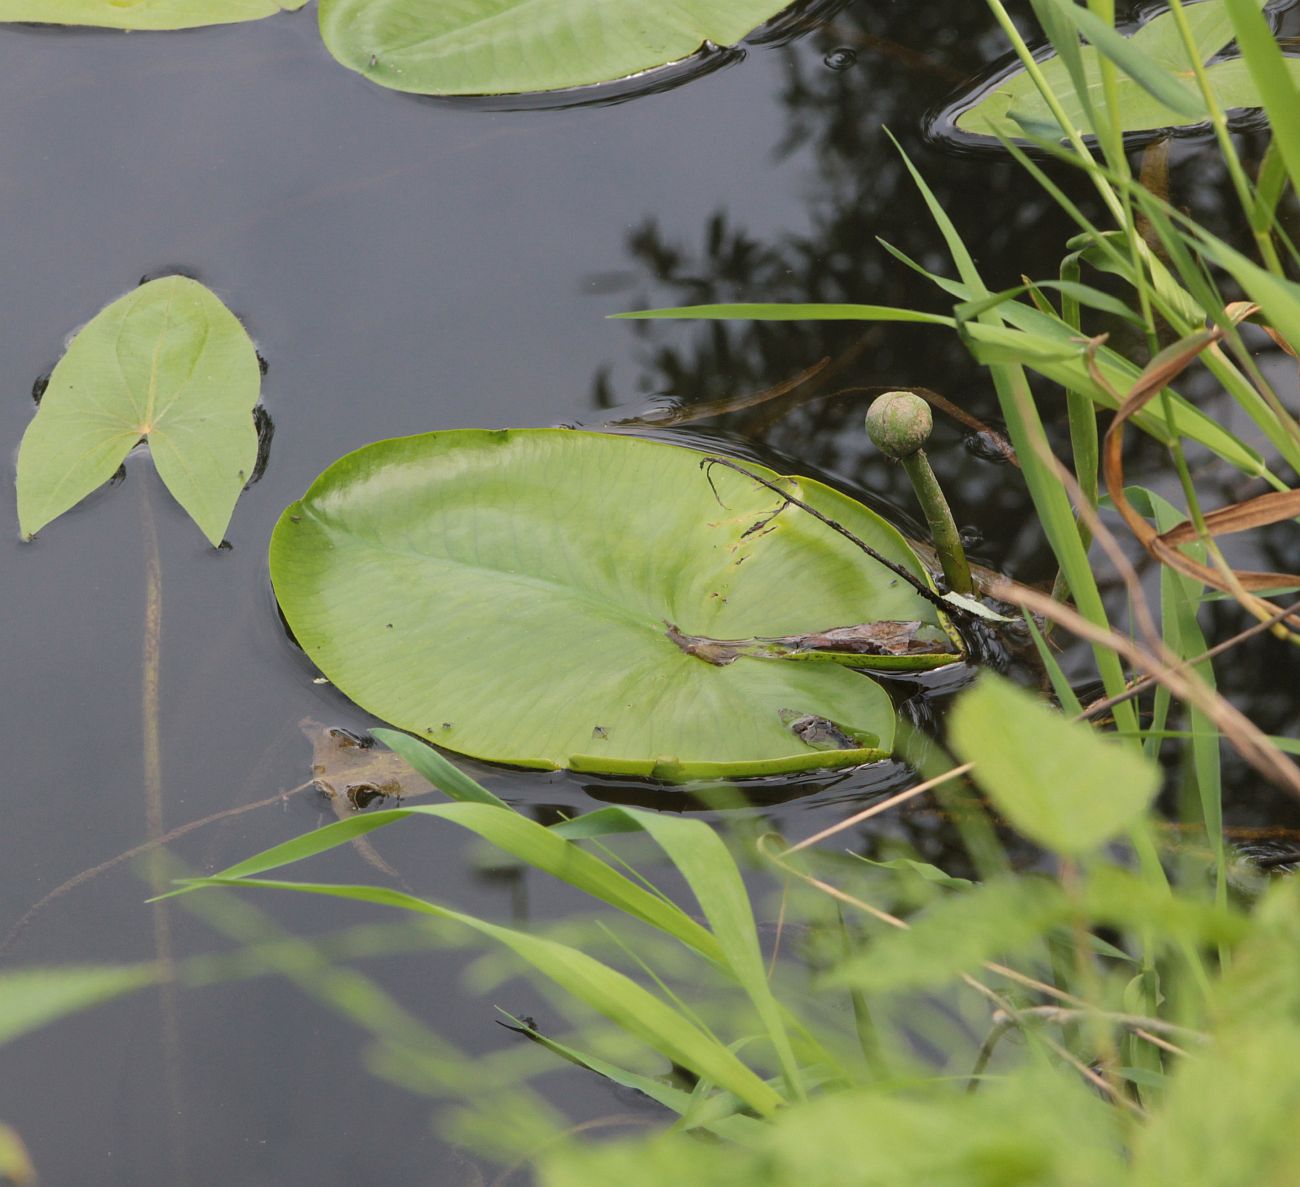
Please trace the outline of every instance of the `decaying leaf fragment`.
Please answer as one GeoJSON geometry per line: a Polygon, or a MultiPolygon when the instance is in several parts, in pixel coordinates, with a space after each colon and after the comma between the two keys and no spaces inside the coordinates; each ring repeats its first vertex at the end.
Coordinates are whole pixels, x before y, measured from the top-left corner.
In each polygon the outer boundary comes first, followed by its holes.
{"type": "MultiPolygon", "coordinates": [[[[1159,352],[1147,365],[1124,395],[1115,394],[1120,406],[1103,442],[1103,471],[1109,497],[1142,547],[1157,561],[1203,584],[1230,593],[1249,606],[1253,600],[1255,611],[1278,609],[1270,602],[1250,596],[1250,592],[1300,586],[1300,574],[1250,571],[1235,569],[1221,571],[1182,552],[1178,546],[1197,538],[1190,524],[1179,524],[1162,535],[1132,506],[1127,497],[1122,454],[1125,424],[1193,361],[1224,338],[1224,330],[1217,326],[1196,331],[1159,352]]],[[[1204,518],[1210,536],[1240,531],[1290,518],[1300,513],[1300,496],[1294,491],[1272,493],[1208,513],[1204,518]]],[[[1105,384],[1095,364],[1095,350],[1089,352],[1089,365],[1094,379],[1105,384]]],[[[1237,317],[1246,317],[1255,307],[1239,303],[1233,308],[1237,317]]]]}
{"type": "Polygon", "coordinates": [[[393,751],[375,746],[339,728],[329,727],[311,718],[304,718],[299,726],[313,746],[312,782],[327,796],[338,815],[366,808],[379,798],[402,799],[428,794],[434,787],[393,751]]]}
{"type": "Polygon", "coordinates": [[[852,667],[877,667],[882,658],[926,655],[934,660],[930,667],[945,665],[961,658],[949,637],[936,626],[914,620],[871,622],[795,635],[741,639],[721,639],[685,634],[674,624],[666,623],[666,636],[686,653],[718,666],[725,666],[742,657],[763,660],[820,660],[852,667]]]}
{"type": "Polygon", "coordinates": [[[857,730],[814,714],[802,713],[793,709],[784,708],[779,711],[780,718],[800,740],[813,749],[821,751],[836,750],[851,750],[876,747],[879,743],[878,736],[865,731],[857,730]]]}
{"type": "MultiPolygon", "coordinates": [[[[381,799],[394,801],[426,794],[435,788],[394,752],[366,742],[341,728],[329,727],[311,718],[303,718],[299,726],[312,745],[312,783],[326,795],[336,816],[341,820],[381,799]]],[[[402,882],[401,874],[382,858],[366,837],[356,837],[351,843],[367,862],[385,875],[402,882]]]]}

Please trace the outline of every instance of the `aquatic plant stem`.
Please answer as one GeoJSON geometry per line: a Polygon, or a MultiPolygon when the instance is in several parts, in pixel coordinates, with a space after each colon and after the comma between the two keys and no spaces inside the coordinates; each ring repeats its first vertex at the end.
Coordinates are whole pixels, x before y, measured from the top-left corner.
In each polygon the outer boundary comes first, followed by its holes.
{"type": "Polygon", "coordinates": [[[925,512],[932,542],[938,554],[949,589],[968,596],[974,591],[969,567],[959,533],[942,490],[923,450],[917,450],[914,454],[902,459],[901,463],[909,478],[925,512]]]}
{"type": "MultiPolygon", "coordinates": [[[[145,546],[146,590],[142,663],[142,754],[146,804],[146,826],[149,843],[156,844],[164,834],[160,722],[162,591],[160,555],[150,496],[152,466],[141,465],[138,484],[140,511],[145,546]]],[[[167,1128],[170,1135],[174,1181],[179,1185],[189,1182],[183,1123],[184,1114],[181,1076],[179,1012],[169,906],[163,901],[151,905],[155,954],[161,973],[159,984],[166,1093],[173,1121],[167,1128]]],[[[158,847],[151,852],[148,863],[149,888],[155,897],[166,888],[166,854],[158,847]]]]}
{"type": "Polygon", "coordinates": [[[953,592],[968,596],[973,593],[973,583],[961,539],[947,501],[922,447],[932,428],[932,417],[928,403],[910,391],[885,392],[873,402],[866,416],[866,429],[873,443],[887,456],[901,462],[925,514],[933,545],[939,557],[945,579],[953,592]]]}
{"type": "Polygon", "coordinates": [[[314,787],[314,781],[308,780],[288,790],[260,800],[231,807],[174,828],[154,839],[149,839],[71,877],[33,903],[0,942],[0,957],[4,956],[33,920],[47,905],[86,882],[91,880],[124,862],[153,851],[207,825],[263,807],[286,803],[289,798],[314,787]]]}

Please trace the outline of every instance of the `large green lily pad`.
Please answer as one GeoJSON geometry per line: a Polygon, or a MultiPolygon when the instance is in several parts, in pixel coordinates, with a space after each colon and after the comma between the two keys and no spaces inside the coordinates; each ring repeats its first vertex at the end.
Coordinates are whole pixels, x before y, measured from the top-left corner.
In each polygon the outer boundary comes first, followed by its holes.
{"type": "Polygon", "coordinates": [[[208,288],[183,276],[168,276],[142,285],[104,308],[78,332],[52,373],[39,408],[22,439],[17,464],[17,502],[21,533],[29,537],[108,480],[138,443],[146,441],[158,472],[169,490],[214,545],[220,544],[237,500],[253,469],[259,444],[252,411],[259,397],[261,375],[254,345],[239,321],[208,288]]]}
{"type": "MultiPolygon", "coordinates": [[[[957,131],[980,136],[990,136],[996,130],[1015,138],[1024,127],[1056,129],[1056,119],[1022,66],[992,85],[980,83],[974,92],[986,91],[977,101],[961,100],[955,104],[957,131]]],[[[1241,57],[1216,58],[1234,38],[1233,26],[1222,0],[1203,0],[1184,9],[1210,85],[1220,107],[1226,111],[1259,108],[1263,101],[1241,57]]],[[[1191,107],[1205,112],[1193,68],[1172,13],[1167,10],[1150,17],[1129,38],[1133,47],[1151,67],[1164,69],[1173,75],[1191,107]]],[[[1127,134],[1183,130],[1203,126],[1209,114],[1193,117],[1172,109],[1124,73],[1117,74],[1121,131],[1127,134]]],[[[1094,131],[1062,58],[1052,54],[1038,64],[1068,121],[1087,135],[1094,131]]],[[[1080,54],[1092,104],[1104,110],[1099,54],[1093,46],[1083,45],[1080,54]]],[[[1300,59],[1286,58],[1287,67],[1300,84],[1300,59]]]]}
{"type": "MultiPolygon", "coordinates": [[[[896,716],[884,690],[837,655],[822,657],[790,642],[812,632],[885,620],[912,634],[912,646],[856,661],[879,667],[922,669],[961,658],[942,619],[908,582],[751,477],[723,468],[701,469],[702,454],[680,446],[624,436],[544,429],[450,431],[379,442],[339,459],[281,516],[270,546],[271,576],[284,616],[309,657],[342,692],[382,719],[463,754],[510,764],[671,778],[749,775],[856,764],[885,757],[892,747],[896,716]]],[[[819,483],[750,467],[840,523],[918,577],[925,572],[897,531],[862,505],[819,483]]]]}
{"type": "Polygon", "coordinates": [[[731,46],[789,5],[787,0],[557,0],[320,0],[319,19],[323,41],[337,60],[376,83],[395,90],[434,95],[494,95],[552,91],[620,79],[689,57],[704,45],[731,46]]]}
{"type": "Polygon", "coordinates": [[[284,11],[301,8],[307,0],[0,0],[0,22],[24,22],[104,27],[128,30],[168,30],[258,20],[284,11]]]}

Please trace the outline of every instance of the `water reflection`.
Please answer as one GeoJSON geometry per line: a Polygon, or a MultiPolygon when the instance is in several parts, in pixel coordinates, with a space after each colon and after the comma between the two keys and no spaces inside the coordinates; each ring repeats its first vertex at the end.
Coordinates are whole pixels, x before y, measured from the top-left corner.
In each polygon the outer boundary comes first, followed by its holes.
{"type": "MultiPolygon", "coordinates": [[[[762,236],[751,234],[730,206],[719,206],[701,227],[670,225],[647,213],[624,240],[630,269],[601,277],[612,310],[729,302],[869,303],[948,312],[950,300],[879,246],[883,239],[929,271],[951,275],[942,241],[901,161],[878,131],[887,124],[958,226],[991,290],[1015,285],[1023,275],[1053,277],[1075,225],[1004,156],[957,157],[930,143],[920,117],[1002,55],[1005,45],[985,11],[884,10],[856,4],[837,15],[790,55],[782,98],[786,126],[772,131],[774,158],[810,157],[809,229],[762,236]]],[[[602,410],[645,399],[671,400],[683,410],[708,409],[738,394],[766,389],[824,357],[831,361],[802,385],[797,398],[762,403],[710,422],[800,466],[845,478],[901,507],[912,503],[900,470],[873,453],[860,426],[871,391],[925,385],[996,430],[998,409],[987,378],[950,332],[895,324],[642,321],[627,326],[639,346],[631,377],[602,369],[592,378],[591,399],[602,410]]],[[[936,414],[935,440],[927,450],[979,560],[1023,580],[1050,581],[1053,568],[1022,483],[991,435],[936,414]]],[[[1181,142],[1155,146],[1141,162],[1145,178],[1178,204],[1190,206],[1213,232],[1250,252],[1229,179],[1217,159],[1181,142]]],[[[1222,687],[1279,733],[1295,732],[1295,706],[1282,673],[1265,688],[1253,687],[1249,665],[1232,662],[1221,675],[1222,687]]],[[[1232,810],[1246,818],[1292,819],[1296,810],[1250,778],[1232,779],[1232,810]]],[[[1131,442],[1130,474],[1160,486],[1168,465],[1163,448],[1148,440],[1131,442]]],[[[1064,402],[1052,386],[1035,381],[1050,436],[1062,456],[1068,456],[1064,402]]],[[[1241,474],[1200,466],[1207,506],[1243,497],[1241,474]]],[[[1105,220],[1080,176],[1049,164],[1048,173],[1089,218],[1105,220]]],[[[1231,405],[1203,373],[1186,377],[1180,385],[1201,408],[1230,412],[1231,405]]],[[[1249,545],[1286,571],[1287,526],[1260,531],[1249,545]]],[[[1233,606],[1211,612],[1215,627],[1230,635],[1241,613],[1233,606]]],[[[1237,137],[1249,169],[1263,149],[1259,137],[1237,137]]],[[[1061,658],[1068,671],[1088,671],[1086,654],[1069,648],[1061,658]]],[[[1281,221],[1294,232],[1300,208],[1293,198],[1282,205],[1281,221]]],[[[1272,344],[1260,343],[1261,357],[1293,371],[1272,344]]],[[[1122,613],[1122,592],[1111,577],[1102,583],[1122,613]]],[[[1156,572],[1142,555],[1137,561],[1149,581],[1156,572]]],[[[1291,665],[1290,648],[1269,663],[1291,665]]],[[[1124,350],[1124,328],[1111,341],[1124,350]]]]}

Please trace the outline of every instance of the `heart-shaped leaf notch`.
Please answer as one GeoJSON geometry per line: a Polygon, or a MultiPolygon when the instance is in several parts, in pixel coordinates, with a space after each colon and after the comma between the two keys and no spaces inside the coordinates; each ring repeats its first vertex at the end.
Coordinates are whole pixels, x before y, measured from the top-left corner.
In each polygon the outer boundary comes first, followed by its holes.
{"type": "Polygon", "coordinates": [[[38,410],[20,445],[17,469],[17,501],[21,533],[28,538],[108,480],[136,445],[146,441],[162,481],[215,547],[221,544],[237,499],[255,469],[259,439],[253,413],[259,397],[261,374],[255,347],[240,322],[208,288],[176,274],[147,282],[104,308],[77,333],[51,375],[38,410]]]}
{"type": "Polygon", "coordinates": [[[269,549],[272,580],[285,618],[305,652],[340,690],[371,713],[451,750],[494,762],[676,780],[764,774],[860,764],[889,756],[896,717],[887,692],[855,667],[917,671],[959,661],[961,644],[940,612],[911,582],[772,489],[778,487],[846,528],[929,591],[928,575],[899,532],[867,508],[821,483],[753,467],[709,466],[703,454],[681,446],[625,436],[543,429],[450,431],[378,442],[339,459],[280,518],[269,549]]]}

